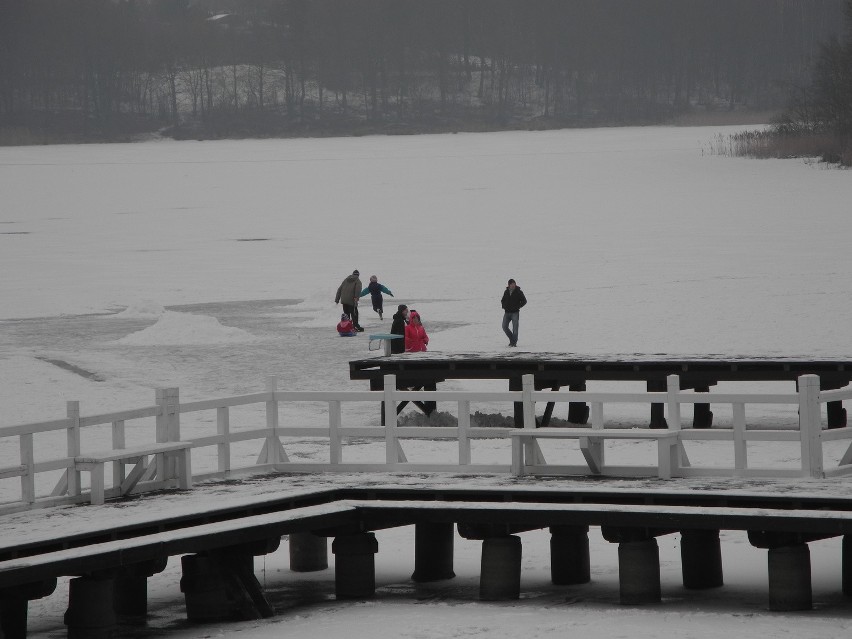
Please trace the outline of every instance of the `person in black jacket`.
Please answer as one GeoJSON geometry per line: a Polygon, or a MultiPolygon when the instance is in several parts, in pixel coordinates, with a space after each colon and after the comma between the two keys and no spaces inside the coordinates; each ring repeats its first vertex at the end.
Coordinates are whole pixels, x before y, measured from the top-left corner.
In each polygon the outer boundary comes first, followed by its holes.
{"type": "Polygon", "coordinates": [[[518,339],[519,311],[527,302],[525,295],[517,285],[515,279],[509,279],[508,283],[501,300],[501,305],[504,311],[502,327],[509,340],[509,347],[516,347],[518,339]],[[509,330],[510,321],[513,326],[513,331],[509,330]]]}
{"type": "MultiPolygon", "coordinates": [[[[405,332],[405,328],[408,322],[409,310],[406,304],[399,304],[397,313],[393,314],[393,322],[391,328],[391,334],[404,336],[405,332]]],[[[391,353],[394,354],[405,352],[405,340],[404,339],[391,339],[391,353]]]]}

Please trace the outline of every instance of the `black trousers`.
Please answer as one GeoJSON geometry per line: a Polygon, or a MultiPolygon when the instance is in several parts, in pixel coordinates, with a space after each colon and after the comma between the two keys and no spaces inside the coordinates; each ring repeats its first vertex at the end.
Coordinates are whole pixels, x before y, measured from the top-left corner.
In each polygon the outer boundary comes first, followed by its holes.
{"type": "Polygon", "coordinates": [[[352,320],[354,326],[358,327],[360,326],[359,321],[358,306],[344,303],[342,304],[344,312],[348,314],[352,320]]]}

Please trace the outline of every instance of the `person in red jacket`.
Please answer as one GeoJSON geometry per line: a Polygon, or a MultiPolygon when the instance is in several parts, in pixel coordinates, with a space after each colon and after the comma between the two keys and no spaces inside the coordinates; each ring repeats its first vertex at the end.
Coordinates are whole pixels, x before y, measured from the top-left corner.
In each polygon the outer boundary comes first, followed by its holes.
{"type": "Polygon", "coordinates": [[[357,336],[357,331],[355,327],[348,314],[341,314],[341,320],[336,327],[339,335],[343,337],[348,336],[357,336]]]}
{"type": "Polygon", "coordinates": [[[421,319],[419,315],[415,310],[410,310],[409,323],[405,328],[405,352],[422,352],[427,351],[427,346],[429,339],[424,327],[422,325],[421,319]]]}

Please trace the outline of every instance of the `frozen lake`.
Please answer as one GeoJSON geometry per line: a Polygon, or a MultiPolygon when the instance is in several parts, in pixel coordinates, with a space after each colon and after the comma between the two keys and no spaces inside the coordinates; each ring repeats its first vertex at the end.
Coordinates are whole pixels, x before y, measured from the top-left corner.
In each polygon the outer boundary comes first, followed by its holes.
{"type": "MultiPolygon", "coordinates": [[[[155,387],[180,386],[183,400],[259,391],[267,375],[277,375],[280,389],[365,388],[348,380],[348,360],[368,356],[366,338],[339,339],[333,331],[341,310],[332,303],[338,284],[356,267],[365,281],[374,272],[397,296],[386,300],[386,311],[403,301],[421,312],[434,351],[505,351],[499,300],[508,277],[515,278],[531,302],[521,313],[520,349],[611,356],[627,353],[701,355],[850,357],[852,350],[841,328],[852,313],[852,255],[848,248],[852,183],[848,173],[800,161],[758,161],[717,157],[706,152],[713,137],[736,128],[643,128],[337,139],[237,141],[0,148],[0,267],[0,426],[62,417],[66,400],[80,400],[84,414],[152,404],[155,387]]],[[[740,537],[725,545],[733,583],[724,606],[695,609],[679,589],[654,610],[612,612],[608,595],[614,585],[612,548],[596,537],[593,542],[599,568],[592,591],[546,594],[546,539],[525,535],[526,594],[518,605],[499,608],[470,601],[477,568],[476,548],[461,544],[455,596],[414,592],[392,550],[380,565],[381,604],[336,606],[320,585],[312,604],[282,615],[289,636],[397,636],[544,637],[564,634],[566,622],[589,639],[618,636],[652,637],[664,622],[682,637],[710,637],[724,631],[757,638],[791,630],[800,636],[830,637],[848,634],[849,613],[837,596],[836,543],[814,559],[822,572],[818,596],[824,615],[761,615],[766,561],[740,537]],[[383,632],[371,625],[376,615],[387,622],[383,632]]],[[[37,604],[41,636],[61,635],[61,594],[37,604]]],[[[152,594],[156,610],[180,610],[180,596],[172,579],[152,594]]],[[[245,637],[277,636],[282,626],[234,626],[245,637]]],[[[362,311],[367,333],[389,329],[365,304],[362,311]]],[[[407,548],[407,531],[386,534],[383,548],[407,548]]],[[[230,629],[183,630],[179,637],[226,636],[230,629]]],[[[349,419],[376,420],[366,406],[347,415],[349,419]]],[[[294,589],[285,569],[275,590],[294,589]]],[[[318,415],[307,409],[295,417],[310,420],[318,415]]]]}

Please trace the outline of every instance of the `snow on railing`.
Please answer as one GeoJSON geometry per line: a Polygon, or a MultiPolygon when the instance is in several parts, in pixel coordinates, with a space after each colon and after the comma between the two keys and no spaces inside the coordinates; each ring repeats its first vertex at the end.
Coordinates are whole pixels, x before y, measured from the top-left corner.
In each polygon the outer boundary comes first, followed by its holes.
{"type": "MultiPolygon", "coordinates": [[[[680,389],[679,376],[668,376],[666,392],[535,391],[532,375],[524,375],[522,391],[484,392],[452,391],[417,391],[397,389],[395,376],[387,375],[382,391],[279,391],[275,377],[268,378],[266,392],[199,401],[180,403],[178,388],[156,390],[155,405],[82,417],[79,402],[68,402],[66,418],[0,428],[0,463],[11,462],[8,442],[18,440],[17,462],[0,468],[0,481],[20,479],[20,496],[11,500],[11,490],[0,490],[0,512],[39,506],[83,501],[80,473],[75,467],[75,456],[106,447],[103,440],[83,446],[83,432],[100,427],[111,427],[111,449],[154,442],[191,441],[193,451],[215,447],[215,468],[194,474],[194,481],[254,472],[397,471],[510,473],[510,463],[473,463],[470,442],[477,439],[504,439],[507,459],[512,429],[471,426],[471,403],[521,403],[528,428],[534,423],[537,402],[582,402],[590,404],[591,429],[606,429],[605,406],[620,404],[666,404],[668,428],[679,432],[680,460],[677,476],[833,477],[852,473],[852,445],[841,457],[837,468],[823,469],[823,442],[852,440],[852,428],[822,429],[820,404],[852,398],[852,387],[819,392],[819,378],[811,374],[798,378],[798,393],[781,394],[698,393],[680,389]],[[458,419],[457,426],[399,426],[396,405],[403,401],[456,403],[458,419]],[[797,468],[752,468],[748,461],[748,444],[762,442],[798,442],[800,462],[797,468]],[[746,424],[746,405],[798,406],[798,428],[749,429],[746,424]],[[681,407],[685,404],[730,404],[733,415],[732,427],[688,428],[681,423],[681,407]],[[456,442],[457,459],[440,463],[409,462],[401,442],[410,439],[456,442]],[[282,425],[278,406],[305,402],[322,403],[327,405],[328,427],[282,425]],[[686,446],[732,441],[734,462],[731,466],[701,465],[690,460],[686,446]],[[343,424],[342,404],[350,402],[383,403],[385,427],[343,424]],[[384,462],[343,462],[343,452],[349,440],[384,440],[384,462]],[[327,440],[328,461],[293,461],[286,449],[301,437],[327,440]],[[265,427],[232,431],[230,409],[246,405],[265,412],[265,427]],[[215,411],[215,433],[181,437],[181,415],[204,414],[215,411]],[[254,462],[234,466],[232,450],[237,442],[263,442],[254,462]],[[55,438],[63,430],[66,435],[62,453],[55,453],[56,443],[38,451],[33,436],[53,433],[55,438]],[[131,428],[132,442],[128,442],[128,423],[154,418],[154,425],[131,428]],[[39,495],[37,477],[48,479],[53,487],[47,495],[39,495]]],[[[176,486],[176,472],[173,466],[148,469],[136,491],[176,486]]],[[[115,496],[125,476],[126,462],[113,462],[112,486],[107,489],[106,497],[115,496]]],[[[656,475],[656,465],[643,467],[640,475],[656,475]]]]}

